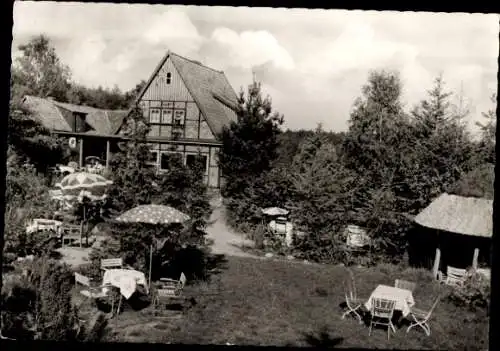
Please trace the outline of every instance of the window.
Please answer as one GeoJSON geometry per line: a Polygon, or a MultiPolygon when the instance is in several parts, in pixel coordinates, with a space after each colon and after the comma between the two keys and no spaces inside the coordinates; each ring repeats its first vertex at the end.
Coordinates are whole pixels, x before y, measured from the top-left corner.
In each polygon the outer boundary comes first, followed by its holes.
{"type": "Polygon", "coordinates": [[[163,109],[162,112],[162,116],[161,123],[164,124],[171,124],[172,122],[172,117],[173,113],[172,109],[163,109]]]}
{"type": "Polygon", "coordinates": [[[169,72],[168,71],[166,79],[166,83],[169,84],[171,83],[171,73],[169,72]]]}
{"type": "Polygon", "coordinates": [[[86,115],[82,113],[74,113],[75,123],[74,131],[77,132],[85,132],[86,130],[86,126],[85,119],[86,115]]]}
{"type": "Polygon", "coordinates": [[[151,125],[150,127],[149,136],[157,137],[160,136],[160,126],[158,125],[151,125]]]}
{"type": "Polygon", "coordinates": [[[158,151],[150,151],[150,158],[149,158],[147,163],[151,165],[152,165],[156,166],[158,161],[158,151]]]}
{"type": "Polygon", "coordinates": [[[176,128],[172,129],[172,138],[175,139],[179,139],[181,138],[183,133],[182,129],[181,129],[176,128]]]}
{"type": "Polygon", "coordinates": [[[160,123],[160,110],[156,108],[154,108],[150,110],[150,123],[160,123]]]}
{"type": "Polygon", "coordinates": [[[183,125],[184,123],[185,111],[183,110],[176,110],[175,113],[174,119],[174,123],[172,124],[179,125],[183,125]]]}
{"type": "Polygon", "coordinates": [[[206,155],[194,154],[187,154],[186,157],[186,166],[190,168],[198,168],[202,170],[205,175],[207,172],[207,164],[208,158],[206,155]]]}
{"type": "Polygon", "coordinates": [[[170,166],[176,163],[182,163],[182,154],[177,152],[163,152],[161,153],[160,162],[160,169],[162,170],[166,170],[170,169],[170,166]]]}

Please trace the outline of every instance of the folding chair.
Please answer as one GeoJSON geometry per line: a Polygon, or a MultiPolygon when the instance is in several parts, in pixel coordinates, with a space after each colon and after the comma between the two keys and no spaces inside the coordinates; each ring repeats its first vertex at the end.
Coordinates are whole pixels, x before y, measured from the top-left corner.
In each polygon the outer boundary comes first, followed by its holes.
{"type": "Polygon", "coordinates": [[[91,283],[91,279],[79,273],[75,272],[75,285],[78,286],[78,284],[82,285],[86,288],[79,291],[80,294],[85,296],[90,299],[94,299],[103,298],[108,296],[107,292],[104,288],[107,286],[93,286],[91,283]]]}
{"type": "Polygon", "coordinates": [[[447,274],[445,282],[448,285],[457,286],[461,286],[464,284],[467,273],[466,269],[461,269],[449,266],[447,268],[447,274]]]}
{"type": "Polygon", "coordinates": [[[369,337],[371,334],[373,324],[374,325],[380,325],[387,326],[388,340],[390,339],[390,331],[396,332],[395,328],[392,322],[396,301],[392,300],[374,298],[372,299],[371,318],[369,330],[369,337]],[[381,320],[388,320],[386,322],[381,320]]]}
{"type": "Polygon", "coordinates": [[[101,262],[101,269],[104,271],[108,269],[121,268],[123,267],[123,262],[122,258],[113,258],[109,259],[102,259],[101,262]]]}
{"type": "Polygon", "coordinates": [[[347,311],[344,312],[341,318],[342,320],[348,315],[352,313],[358,319],[360,324],[364,323],[363,322],[362,317],[358,311],[362,306],[362,305],[366,299],[361,299],[357,297],[357,293],[356,291],[354,278],[353,274],[349,270],[350,276],[344,283],[345,298],[347,307],[347,311]]]}
{"type": "Polygon", "coordinates": [[[439,295],[435,300],[430,310],[426,311],[419,309],[415,308],[411,308],[410,314],[413,320],[407,330],[408,333],[412,327],[419,326],[423,329],[427,336],[430,336],[431,331],[428,322],[440,298],[439,295]]]}
{"type": "Polygon", "coordinates": [[[154,314],[156,314],[158,310],[159,306],[168,301],[169,302],[173,299],[183,298],[182,293],[184,287],[186,282],[186,278],[184,274],[185,273],[181,273],[180,279],[176,280],[167,278],[160,278],[160,282],[154,290],[153,300],[154,314]]]}
{"type": "Polygon", "coordinates": [[[395,282],[395,287],[411,291],[412,292],[414,291],[416,287],[416,283],[404,280],[398,279],[396,279],[395,282]]]}

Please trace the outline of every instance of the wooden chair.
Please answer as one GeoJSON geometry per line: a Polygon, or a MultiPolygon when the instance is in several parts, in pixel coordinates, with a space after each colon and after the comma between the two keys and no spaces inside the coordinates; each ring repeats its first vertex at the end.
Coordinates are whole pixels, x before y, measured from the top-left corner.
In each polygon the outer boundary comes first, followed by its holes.
{"type": "Polygon", "coordinates": [[[461,269],[449,266],[447,268],[447,272],[445,282],[448,285],[457,286],[461,286],[464,284],[467,273],[466,269],[461,269]]]}
{"type": "Polygon", "coordinates": [[[404,280],[398,279],[396,279],[395,282],[395,287],[411,291],[412,292],[414,291],[416,287],[416,283],[404,280]]]}
{"type": "Polygon", "coordinates": [[[173,299],[183,298],[182,293],[184,287],[186,282],[186,278],[184,274],[185,273],[181,273],[180,279],[176,280],[167,278],[161,278],[159,283],[154,290],[153,299],[153,303],[154,311],[155,315],[160,306],[164,304],[165,302],[169,302],[173,299]]]}
{"type": "Polygon", "coordinates": [[[123,268],[123,262],[122,258],[113,258],[109,259],[102,259],[101,262],[101,269],[104,271],[108,269],[114,269],[118,268],[119,269],[123,268]]]}
{"type": "Polygon", "coordinates": [[[393,332],[395,332],[395,328],[392,322],[396,301],[384,299],[374,298],[372,300],[371,314],[371,318],[369,330],[369,335],[370,337],[373,325],[380,325],[387,326],[388,340],[390,339],[390,334],[391,328],[393,332]]]}
{"type": "Polygon", "coordinates": [[[408,333],[412,327],[419,326],[423,329],[427,336],[430,336],[431,331],[428,322],[432,315],[432,313],[436,307],[439,301],[440,297],[438,296],[435,300],[430,310],[427,311],[415,308],[411,308],[410,316],[414,319],[413,320],[407,330],[408,333]]]}
{"type": "Polygon", "coordinates": [[[358,319],[360,324],[364,323],[363,322],[362,317],[358,311],[362,306],[366,299],[362,299],[358,298],[355,286],[354,276],[351,271],[349,278],[345,280],[344,284],[345,300],[347,307],[347,311],[344,312],[341,319],[344,319],[347,315],[352,314],[358,319]]]}
{"type": "Polygon", "coordinates": [[[103,298],[108,296],[107,292],[104,288],[106,286],[93,286],[91,283],[91,279],[79,273],[75,272],[75,287],[79,284],[83,285],[87,289],[80,290],[79,293],[91,299],[103,298]]]}

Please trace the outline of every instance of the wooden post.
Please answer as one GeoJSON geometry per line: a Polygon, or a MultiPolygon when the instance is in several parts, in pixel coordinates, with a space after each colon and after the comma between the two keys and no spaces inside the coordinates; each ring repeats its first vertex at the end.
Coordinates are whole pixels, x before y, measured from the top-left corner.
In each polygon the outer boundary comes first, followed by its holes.
{"type": "Polygon", "coordinates": [[[106,142],[106,169],[107,171],[109,167],[110,153],[110,142],[108,139],[106,142]]]}
{"type": "Polygon", "coordinates": [[[80,227],[80,241],[79,245],[81,249],[82,246],[83,236],[83,220],[81,220],[80,227]]]}
{"type": "Polygon", "coordinates": [[[434,263],[432,273],[433,273],[433,277],[436,278],[438,273],[439,269],[440,260],[441,252],[439,248],[436,248],[436,251],[434,263]]]}
{"type": "Polygon", "coordinates": [[[79,167],[82,168],[83,166],[83,138],[80,138],[79,141],[79,167]]]}
{"type": "Polygon", "coordinates": [[[472,266],[473,270],[477,270],[478,264],[479,249],[475,247],[474,252],[472,266]]]}
{"type": "Polygon", "coordinates": [[[153,246],[151,243],[150,250],[150,258],[149,271],[149,275],[148,279],[149,281],[148,286],[148,290],[150,290],[151,284],[151,280],[152,264],[153,247],[153,246]]]}

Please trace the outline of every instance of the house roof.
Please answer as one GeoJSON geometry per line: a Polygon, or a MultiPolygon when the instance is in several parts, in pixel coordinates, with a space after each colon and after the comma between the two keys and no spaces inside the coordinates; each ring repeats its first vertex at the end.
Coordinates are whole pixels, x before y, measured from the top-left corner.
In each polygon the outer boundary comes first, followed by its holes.
{"type": "Polygon", "coordinates": [[[213,133],[217,135],[222,131],[223,127],[228,125],[232,121],[236,121],[236,109],[238,105],[238,97],[225,76],[224,72],[215,70],[200,63],[186,58],[169,51],[160,62],[137,98],[136,102],[137,104],[165,62],[170,57],[174,66],[177,70],[186,87],[199,107],[213,133]]]}
{"type": "Polygon", "coordinates": [[[26,96],[24,101],[27,106],[34,114],[37,119],[48,129],[62,131],[72,131],[69,124],[60,111],[65,110],[72,112],[86,114],[86,123],[93,129],[87,134],[102,135],[112,135],[116,133],[128,111],[124,110],[109,110],[99,109],[83,105],[78,105],[59,102],[54,100],[41,98],[32,96],[26,96]]]}
{"type": "Polygon", "coordinates": [[[61,112],[52,100],[26,95],[23,100],[23,104],[33,113],[33,117],[45,127],[51,130],[64,131],[72,131],[71,127],[64,117],[61,112]]]}
{"type": "Polygon", "coordinates": [[[456,195],[451,195],[444,193],[437,198],[427,207],[415,217],[415,222],[423,226],[430,228],[459,234],[484,237],[492,237],[493,229],[493,201],[488,199],[469,197],[464,197],[456,195]]]}

